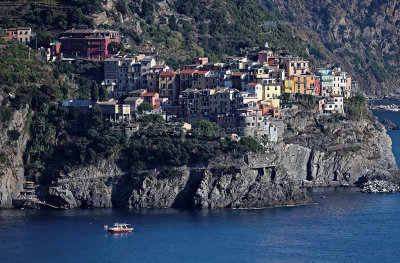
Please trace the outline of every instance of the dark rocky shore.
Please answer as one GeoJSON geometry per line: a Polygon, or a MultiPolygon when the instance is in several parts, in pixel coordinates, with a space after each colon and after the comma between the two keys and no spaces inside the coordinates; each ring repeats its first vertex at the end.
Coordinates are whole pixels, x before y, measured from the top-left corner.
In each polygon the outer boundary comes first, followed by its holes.
{"type": "MultiPolygon", "coordinates": [[[[85,208],[100,207],[146,208],[182,207],[189,208],[259,208],[292,205],[307,204],[313,202],[301,188],[307,186],[313,187],[348,186],[361,186],[365,183],[376,179],[399,184],[399,172],[391,148],[391,140],[384,127],[372,116],[355,121],[347,120],[338,120],[308,112],[288,110],[284,112],[285,120],[274,123],[282,132],[278,143],[271,144],[262,152],[241,155],[234,153],[218,156],[207,163],[193,167],[168,167],[160,166],[153,169],[131,173],[121,167],[113,160],[102,160],[97,165],[78,167],[67,173],[59,171],[57,178],[51,185],[40,187],[40,198],[51,204],[85,208]]],[[[25,140],[17,143],[14,151],[13,163],[19,170],[9,168],[0,179],[0,197],[1,207],[10,207],[12,198],[18,194],[19,190],[18,186],[23,184],[22,154],[27,137],[21,137],[25,140]]],[[[393,188],[383,187],[388,190],[393,188]]]]}
{"type": "Polygon", "coordinates": [[[304,186],[325,186],[361,186],[365,183],[377,179],[393,183],[399,183],[399,172],[391,148],[391,140],[383,126],[373,117],[355,121],[332,121],[310,113],[287,111],[285,121],[274,123],[281,130],[286,130],[279,143],[273,144],[264,152],[247,154],[239,156],[228,155],[220,156],[202,166],[192,167],[161,167],[133,175],[124,171],[111,160],[101,162],[96,166],[76,169],[68,174],[60,174],[58,181],[45,192],[47,200],[61,205],[67,203],[74,207],[116,207],[139,208],[182,207],[207,208],[257,208],[289,205],[306,204],[313,201],[300,188],[304,186]],[[297,127],[290,130],[286,127],[297,127]],[[165,173],[166,168],[171,172],[165,173]]]}

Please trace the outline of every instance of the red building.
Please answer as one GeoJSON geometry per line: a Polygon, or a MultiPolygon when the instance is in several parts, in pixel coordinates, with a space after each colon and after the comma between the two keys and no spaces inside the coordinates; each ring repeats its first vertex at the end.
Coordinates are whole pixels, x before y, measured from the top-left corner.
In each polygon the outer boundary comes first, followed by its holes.
{"type": "Polygon", "coordinates": [[[139,97],[142,98],[144,102],[147,102],[151,104],[154,108],[158,108],[160,107],[160,103],[159,94],[154,92],[145,92],[139,97]]]}
{"type": "Polygon", "coordinates": [[[61,54],[60,49],[61,51],[61,43],[59,41],[55,41],[51,43],[50,44],[50,55],[52,58],[55,57],[59,57],[61,54]]]}
{"type": "Polygon", "coordinates": [[[119,43],[120,40],[118,31],[105,30],[89,29],[72,29],[63,33],[60,39],[61,45],[61,51],[64,56],[69,56],[85,58],[91,59],[102,60],[112,57],[112,54],[109,53],[108,47],[110,43],[115,42],[119,43]]]}
{"type": "Polygon", "coordinates": [[[21,42],[26,43],[30,42],[31,38],[31,35],[32,31],[30,27],[20,27],[18,28],[10,28],[6,30],[9,36],[10,37],[15,39],[21,42]]]}
{"type": "Polygon", "coordinates": [[[315,79],[314,86],[314,95],[316,95],[320,96],[321,94],[321,81],[320,76],[314,76],[314,81],[315,79]]]}

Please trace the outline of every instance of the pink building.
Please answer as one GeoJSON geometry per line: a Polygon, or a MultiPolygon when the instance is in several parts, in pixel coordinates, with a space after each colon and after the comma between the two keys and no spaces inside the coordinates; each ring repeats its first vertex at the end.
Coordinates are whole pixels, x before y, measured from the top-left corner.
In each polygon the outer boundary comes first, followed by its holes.
{"type": "Polygon", "coordinates": [[[144,102],[147,102],[151,104],[154,108],[158,108],[160,107],[160,103],[159,94],[154,92],[145,92],[139,97],[142,98],[144,102]]]}
{"type": "Polygon", "coordinates": [[[333,94],[335,95],[331,95],[328,97],[319,101],[319,109],[320,113],[328,113],[332,114],[334,113],[343,114],[344,112],[343,101],[343,97],[339,95],[333,94]]]}
{"type": "Polygon", "coordinates": [[[300,59],[287,59],[285,63],[285,68],[287,76],[287,77],[295,75],[303,75],[309,72],[309,61],[304,60],[300,59]]]}
{"type": "Polygon", "coordinates": [[[209,60],[208,61],[208,57],[200,57],[195,59],[191,62],[194,64],[198,64],[202,65],[207,64],[209,60]]]}
{"type": "Polygon", "coordinates": [[[9,36],[21,42],[25,43],[29,43],[31,39],[31,37],[32,31],[30,27],[20,27],[18,28],[10,28],[6,30],[9,36]]]}

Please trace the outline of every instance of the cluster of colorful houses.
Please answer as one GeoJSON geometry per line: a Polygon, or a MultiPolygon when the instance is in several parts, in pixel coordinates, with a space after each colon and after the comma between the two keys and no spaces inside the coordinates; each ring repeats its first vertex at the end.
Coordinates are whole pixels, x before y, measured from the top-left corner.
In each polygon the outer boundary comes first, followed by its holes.
{"type": "MultiPolygon", "coordinates": [[[[46,54],[47,61],[65,57],[102,60],[104,64],[104,80],[102,84],[108,89],[110,101],[98,103],[107,119],[113,122],[123,121],[130,122],[136,118],[138,106],[145,101],[154,107],[153,113],[163,114],[168,121],[181,119],[190,124],[195,124],[200,120],[208,120],[217,123],[222,131],[232,134],[257,136],[267,134],[273,140],[277,139],[277,128],[272,124],[282,118],[280,97],[283,93],[296,94],[306,94],[321,97],[317,106],[321,114],[344,114],[343,99],[352,95],[353,86],[350,76],[339,68],[322,68],[310,69],[310,62],[299,57],[275,54],[270,50],[258,52],[253,60],[246,57],[226,57],[223,62],[209,62],[207,57],[193,59],[192,65],[185,65],[179,72],[174,72],[164,63],[152,56],[144,55],[111,55],[108,46],[114,42],[120,43],[120,37],[118,31],[90,29],[72,29],[63,33],[58,41],[51,44],[46,54]]],[[[90,101],[66,101],[64,106],[90,107],[90,101]]],[[[18,40],[26,42],[19,38],[19,29],[9,29],[9,36],[16,36],[18,40]]]]}
{"type": "Polygon", "coordinates": [[[313,69],[309,68],[309,62],[298,57],[276,55],[271,51],[262,51],[258,53],[257,60],[251,60],[246,57],[227,57],[224,62],[209,62],[207,58],[196,58],[191,65],[185,65],[181,71],[173,73],[167,65],[158,63],[154,57],[145,55],[119,56],[104,60],[104,85],[109,92],[109,98],[116,103],[131,104],[132,116],[142,101],[147,101],[157,110],[164,113],[168,120],[183,119],[190,124],[194,124],[201,119],[216,122],[222,131],[243,135],[256,135],[268,133],[270,129],[274,129],[270,121],[282,119],[280,96],[284,93],[295,94],[306,94],[321,97],[316,107],[323,114],[344,113],[343,98],[351,96],[353,87],[350,76],[339,68],[325,69],[313,69]]]}

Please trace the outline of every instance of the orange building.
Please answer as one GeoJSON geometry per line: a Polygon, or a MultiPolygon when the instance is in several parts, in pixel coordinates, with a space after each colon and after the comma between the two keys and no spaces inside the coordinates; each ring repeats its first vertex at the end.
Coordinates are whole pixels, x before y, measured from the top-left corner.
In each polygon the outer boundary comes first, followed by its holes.
{"type": "Polygon", "coordinates": [[[312,74],[308,75],[294,75],[290,77],[294,82],[294,91],[295,93],[304,94],[316,95],[317,94],[319,89],[317,84],[319,78],[316,76],[312,74]]]}

